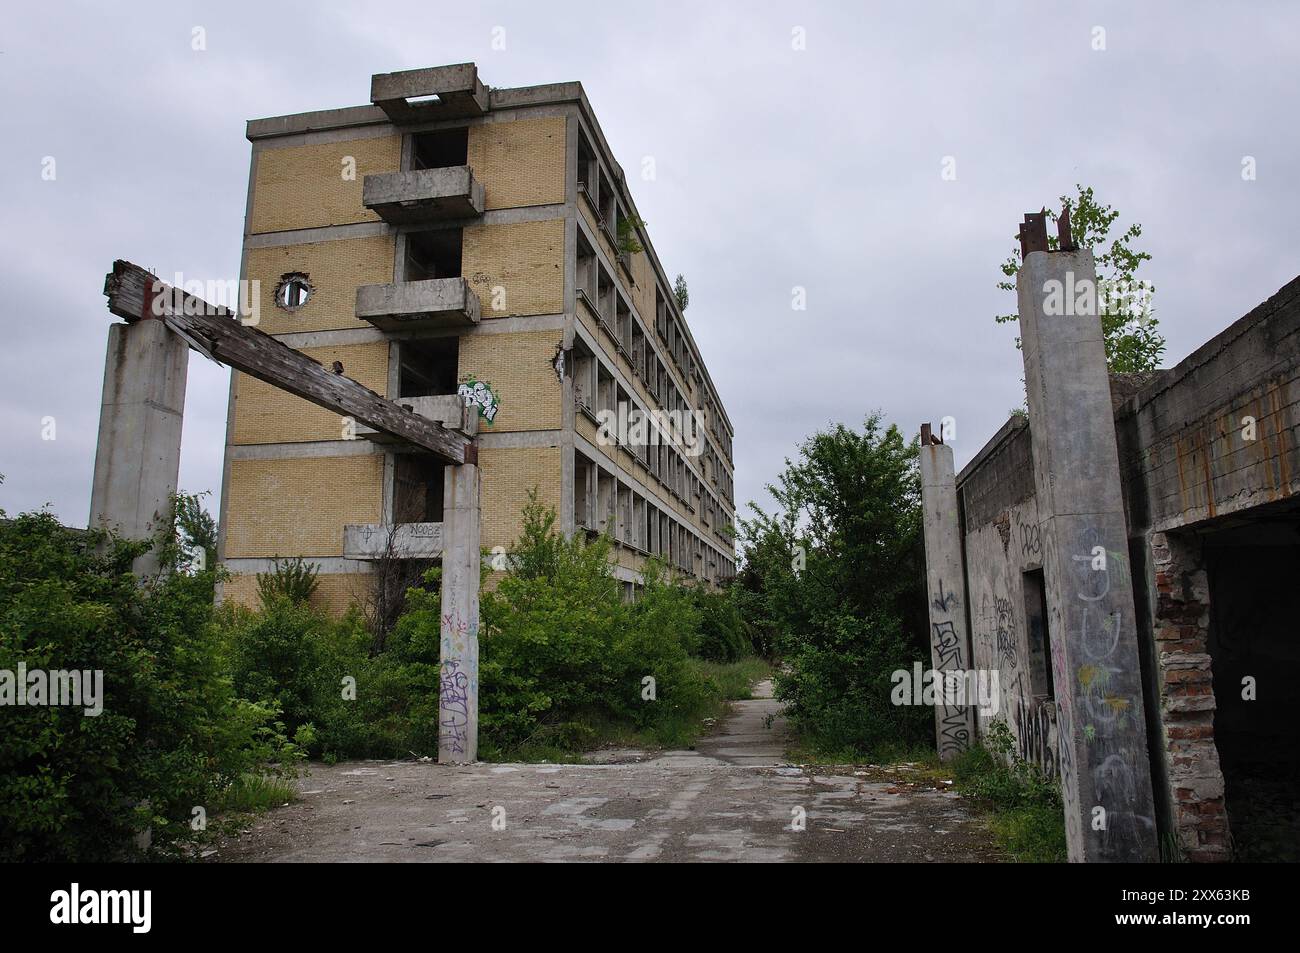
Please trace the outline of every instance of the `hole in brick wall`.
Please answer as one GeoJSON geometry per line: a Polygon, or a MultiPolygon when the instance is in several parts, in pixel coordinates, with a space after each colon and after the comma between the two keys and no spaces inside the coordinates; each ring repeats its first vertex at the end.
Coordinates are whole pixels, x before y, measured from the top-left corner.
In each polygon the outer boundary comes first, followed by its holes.
{"type": "Polygon", "coordinates": [[[275,304],[282,309],[291,311],[301,307],[309,300],[314,291],[307,275],[303,273],[289,273],[282,276],[276,289],[275,296],[275,304]]]}
{"type": "Polygon", "coordinates": [[[1181,579],[1194,600],[1209,597],[1209,629],[1206,640],[1213,674],[1190,671],[1184,693],[1214,692],[1212,735],[1219,757],[1225,788],[1224,798],[1237,858],[1244,861],[1300,861],[1300,746],[1296,745],[1291,715],[1300,705],[1300,640],[1295,631],[1300,611],[1300,519],[1300,506],[1287,503],[1262,508],[1250,523],[1204,535],[1205,578],[1185,574],[1181,579]],[[1245,679],[1254,679],[1255,700],[1243,698],[1245,679]]]}

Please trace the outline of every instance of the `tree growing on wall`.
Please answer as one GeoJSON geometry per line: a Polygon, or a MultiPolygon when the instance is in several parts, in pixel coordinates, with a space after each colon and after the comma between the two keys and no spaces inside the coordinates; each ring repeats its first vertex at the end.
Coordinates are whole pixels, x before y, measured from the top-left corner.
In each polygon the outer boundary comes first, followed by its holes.
{"type": "MultiPolygon", "coordinates": [[[[1098,295],[1107,360],[1110,370],[1117,373],[1151,371],[1157,368],[1166,345],[1150,308],[1150,294],[1155,286],[1145,284],[1145,293],[1138,295],[1136,273],[1143,262],[1152,259],[1149,253],[1135,249],[1132,243],[1141,237],[1143,227],[1135,222],[1111,239],[1111,230],[1120,214],[1111,207],[1097,201],[1092,188],[1076,185],[1077,196],[1060,196],[1059,205],[1068,209],[1073,237],[1079,247],[1093,249],[1099,282],[1105,282],[1122,293],[1098,295]]],[[[1004,278],[996,285],[1001,289],[1015,293],[1015,280],[1021,264],[1018,247],[1000,267],[1004,278]]],[[[1018,321],[1018,312],[994,316],[998,323],[1018,321]]],[[[1049,248],[1055,250],[1060,242],[1049,228],[1049,248]]],[[[1051,209],[1046,213],[1051,221],[1056,221],[1061,213],[1051,209]]]]}

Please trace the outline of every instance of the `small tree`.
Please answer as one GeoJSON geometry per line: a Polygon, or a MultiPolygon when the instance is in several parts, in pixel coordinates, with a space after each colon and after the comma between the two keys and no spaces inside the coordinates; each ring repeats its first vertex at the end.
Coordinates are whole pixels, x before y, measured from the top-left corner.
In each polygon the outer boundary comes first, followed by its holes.
{"type": "Polygon", "coordinates": [[[689,304],[689,293],[686,280],[683,275],[679,273],[676,277],[674,284],[673,292],[677,302],[680,311],[685,312],[689,304]]]}
{"type": "Polygon", "coordinates": [[[264,608],[270,608],[278,599],[285,599],[296,605],[307,603],[318,588],[319,565],[307,563],[299,556],[289,560],[273,559],[271,573],[257,573],[257,585],[259,598],[264,608]]]}
{"type": "MultiPolygon", "coordinates": [[[[1142,263],[1151,259],[1150,253],[1134,250],[1131,243],[1142,235],[1142,225],[1134,223],[1112,240],[1109,233],[1120,213],[1095,200],[1093,189],[1077,185],[1077,197],[1060,196],[1060,204],[1069,211],[1074,241],[1080,248],[1093,248],[1099,281],[1111,282],[1114,287],[1130,289],[1136,285],[1135,274],[1142,263]]],[[[1136,372],[1153,370],[1158,367],[1166,341],[1157,331],[1158,322],[1151,315],[1149,307],[1135,308],[1130,297],[1098,294],[1108,366],[1114,372],[1136,372]]],[[[1017,248],[1000,267],[1004,278],[996,287],[1014,293],[1021,255],[1017,248]]],[[[998,324],[1019,320],[1018,312],[994,316],[998,324]]],[[[1059,244],[1057,237],[1048,233],[1049,248],[1055,250],[1059,244]]],[[[1048,219],[1056,221],[1060,213],[1048,211],[1048,219]]],[[[1146,291],[1153,294],[1154,286],[1147,285],[1146,291]]]]}

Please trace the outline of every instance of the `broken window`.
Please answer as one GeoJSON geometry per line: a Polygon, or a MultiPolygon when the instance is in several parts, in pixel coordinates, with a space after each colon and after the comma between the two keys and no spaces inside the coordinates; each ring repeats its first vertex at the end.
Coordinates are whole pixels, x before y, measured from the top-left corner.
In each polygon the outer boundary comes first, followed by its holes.
{"type": "Polygon", "coordinates": [[[405,258],[404,281],[412,281],[461,277],[463,233],[460,227],[407,233],[405,237],[405,258]]]}
{"type": "Polygon", "coordinates": [[[413,397],[447,395],[457,393],[459,337],[449,336],[415,341],[405,341],[400,343],[399,377],[399,397],[413,397]]]}
{"type": "Polygon", "coordinates": [[[282,276],[275,292],[275,304],[279,307],[286,310],[294,310],[304,305],[311,296],[314,290],[306,274],[302,273],[289,273],[282,276]]]}
{"type": "Polygon", "coordinates": [[[395,454],[393,510],[394,523],[441,522],[443,517],[444,464],[436,458],[425,454],[395,454]]]}
{"type": "Polygon", "coordinates": [[[467,165],[467,153],[468,127],[444,129],[414,135],[411,168],[415,170],[454,167],[467,165]]]}

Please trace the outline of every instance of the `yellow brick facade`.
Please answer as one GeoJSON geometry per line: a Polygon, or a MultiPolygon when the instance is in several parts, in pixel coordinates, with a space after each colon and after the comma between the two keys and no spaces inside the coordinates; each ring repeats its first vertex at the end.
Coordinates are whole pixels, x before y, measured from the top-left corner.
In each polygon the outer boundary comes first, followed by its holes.
{"type": "Polygon", "coordinates": [[[562,426],[562,388],[551,363],[562,340],[562,331],[549,331],[502,334],[483,334],[464,336],[460,342],[459,367],[461,378],[471,375],[490,384],[501,399],[499,411],[493,423],[482,422],[479,427],[483,433],[514,431],[557,429],[562,426]]]}
{"type": "MultiPolygon", "coordinates": [[[[318,586],[310,601],[312,606],[336,615],[341,615],[354,605],[363,606],[373,586],[373,577],[369,574],[321,574],[317,576],[318,586]]],[[[222,598],[224,602],[254,608],[260,607],[257,590],[256,573],[234,574],[223,585],[222,598]]]]}
{"type": "Polygon", "coordinates": [[[264,149],[256,157],[253,202],[248,225],[251,234],[380,220],[361,203],[364,175],[396,171],[400,168],[401,136],[394,135],[337,142],[264,149]]]}
{"type": "Polygon", "coordinates": [[[476,179],[484,185],[486,208],[493,209],[564,203],[565,175],[566,120],[562,117],[482,124],[471,126],[468,131],[468,161],[476,179]]]}
{"type": "MultiPolygon", "coordinates": [[[[236,372],[234,382],[236,394],[233,443],[238,445],[347,439],[342,416],[259,380],[236,372]]],[[[389,343],[381,341],[365,344],[304,348],[301,352],[329,368],[336,360],[342,363],[345,375],[382,395],[386,395],[389,355],[389,343]]]]}
{"type": "Polygon", "coordinates": [[[480,299],[482,319],[535,314],[557,314],[563,312],[564,272],[564,219],[535,222],[469,226],[464,229],[462,261],[462,271],[480,299]],[[499,301],[494,295],[495,288],[501,289],[505,299],[499,301]]]}
{"type": "Polygon", "coordinates": [[[522,531],[522,512],[531,489],[537,487],[541,504],[560,510],[561,452],[559,447],[529,448],[499,448],[481,447],[479,453],[481,471],[481,545],[488,550],[497,545],[508,548],[517,541],[522,531]]]}
{"type": "Polygon", "coordinates": [[[372,327],[369,323],[358,319],[355,314],[357,286],[368,284],[387,284],[393,282],[395,245],[392,235],[375,236],[264,248],[251,248],[247,254],[247,278],[260,281],[258,329],[269,334],[372,327]],[[306,303],[291,312],[274,305],[275,291],[283,275],[296,272],[306,274],[314,290],[306,303]]]}
{"type": "Polygon", "coordinates": [[[233,460],[230,467],[225,554],[227,558],[290,556],[342,556],[343,526],[349,523],[377,523],[381,520],[383,456],[376,454],[339,457],[261,460],[233,460]]]}

